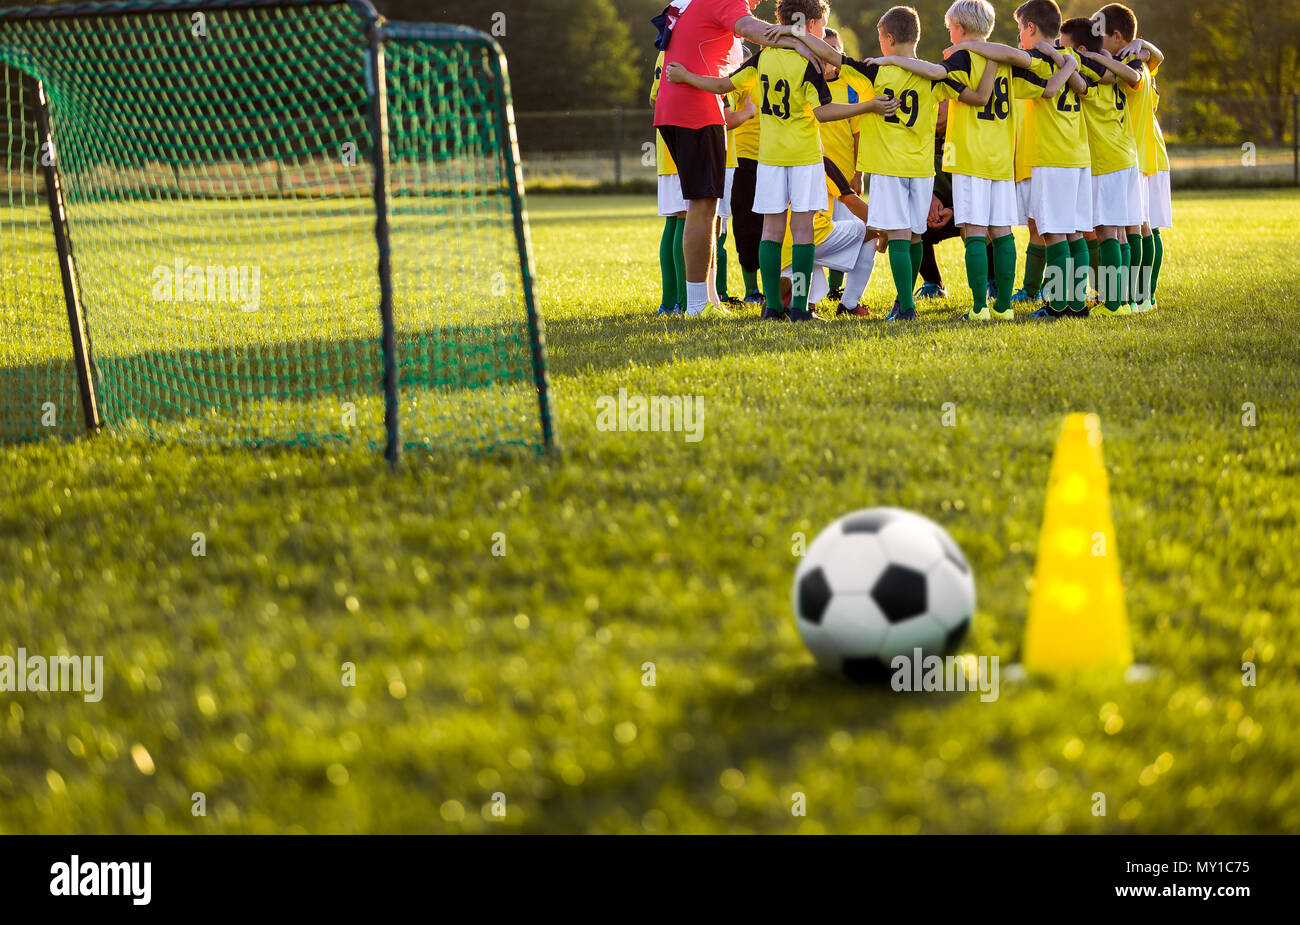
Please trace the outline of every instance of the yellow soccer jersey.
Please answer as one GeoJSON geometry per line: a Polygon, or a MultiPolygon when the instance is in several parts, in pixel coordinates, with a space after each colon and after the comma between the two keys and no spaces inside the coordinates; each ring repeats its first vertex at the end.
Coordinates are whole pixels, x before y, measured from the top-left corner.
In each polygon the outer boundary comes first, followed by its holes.
{"type": "Polygon", "coordinates": [[[1017,99],[1014,109],[1016,139],[1014,163],[1015,179],[1017,183],[1032,179],[1032,168],[1029,163],[1026,136],[1036,108],[1032,100],[1024,99],[1017,99]]]}
{"type": "MultiPolygon", "coordinates": [[[[1022,137],[1026,147],[1027,166],[1031,167],[1091,168],[1091,158],[1082,102],[1077,93],[1067,84],[1055,99],[1041,99],[1032,105],[1032,113],[1027,117],[1022,137]]],[[[1057,69],[1053,60],[1040,51],[1029,51],[1032,60],[1030,70],[1037,76],[1045,80],[1050,79],[1057,69]]],[[[1062,53],[1074,55],[1072,51],[1066,50],[1062,53]]],[[[1086,81],[1088,76],[1080,70],[1086,81]]]]}
{"type": "MultiPolygon", "coordinates": [[[[845,176],[851,176],[855,171],[856,158],[855,154],[854,135],[858,134],[863,117],[859,116],[851,119],[820,124],[821,139],[825,154],[845,176]]],[[[863,100],[853,83],[840,73],[834,81],[827,81],[833,103],[855,104],[863,100]]]]}
{"type": "MultiPolygon", "coordinates": [[[[991,97],[985,107],[974,107],[956,100],[949,104],[942,169],[950,173],[998,181],[1015,180],[1015,164],[1017,117],[1016,102],[1041,98],[1047,81],[1024,69],[998,63],[991,97]]],[[[985,76],[989,60],[962,50],[944,64],[963,86],[977,87],[985,76]]]]}
{"type": "MultiPolygon", "coordinates": [[[[1096,83],[1083,101],[1092,162],[1092,173],[1097,176],[1113,173],[1138,166],[1137,143],[1129,124],[1130,114],[1129,86],[1118,79],[1113,83],[1096,83]]],[[[1104,75],[1104,68],[1088,60],[1086,64],[1098,78],[1104,75]]]]}
{"type": "Polygon", "coordinates": [[[831,95],[824,78],[801,54],[790,49],[764,48],[747,61],[731,76],[733,87],[739,91],[757,87],[755,95],[760,115],[759,163],[771,166],[806,166],[822,163],[823,153],[814,108],[831,102],[831,95]]]}
{"type": "MultiPolygon", "coordinates": [[[[760,118],[756,115],[733,131],[733,135],[735,140],[737,157],[757,161],[760,142],[760,118]]],[[[754,102],[756,111],[761,105],[752,89],[747,91],[734,91],[730,95],[733,100],[732,104],[734,109],[743,109],[750,101],[754,102]]]]}
{"type": "MultiPolygon", "coordinates": [[[[831,234],[833,227],[833,215],[834,203],[843,197],[853,193],[850,182],[829,157],[825,157],[823,162],[826,172],[829,201],[829,208],[814,215],[813,240],[814,246],[820,246],[831,234]]],[[[782,248],[782,268],[791,267],[793,260],[793,241],[790,226],[790,216],[787,212],[787,222],[782,248]]]]}
{"type": "Polygon", "coordinates": [[[935,173],[935,143],[938,103],[942,99],[956,99],[962,86],[955,76],[935,82],[893,65],[868,64],[845,57],[840,66],[851,75],[865,81],[876,96],[900,99],[900,107],[892,116],[864,118],[861,124],[857,170],[863,173],[906,178],[934,177],[935,173]]]}
{"type": "MultiPolygon", "coordinates": [[[[736,130],[727,130],[726,135],[726,156],[725,167],[730,169],[738,167],[738,158],[736,136],[736,130]]],[[[745,104],[736,102],[740,94],[734,91],[725,97],[726,109],[734,112],[745,104]]]]}
{"type": "MultiPolygon", "coordinates": [[[[678,170],[657,127],[654,131],[656,144],[656,156],[657,172],[658,176],[677,175],[678,170]]],[[[661,51],[656,60],[649,99],[651,109],[655,108],[664,62],[665,53],[661,51]]]]}
{"type": "Polygon", "coordinates": [[[1135,143],[1138,159],[1138,165],[1144,175],[1151,176],[1162,170],[1169,170],[1168,154],[1164,139],[1156,114],[1159,96],[1154,81],[1154,74],[1140,58],[1133,57],[1123,63],[1141,71],[1143,78],[1141,86],[1136,90],[1124,88],[1127,96],[1128,124],[1135,143]]]}

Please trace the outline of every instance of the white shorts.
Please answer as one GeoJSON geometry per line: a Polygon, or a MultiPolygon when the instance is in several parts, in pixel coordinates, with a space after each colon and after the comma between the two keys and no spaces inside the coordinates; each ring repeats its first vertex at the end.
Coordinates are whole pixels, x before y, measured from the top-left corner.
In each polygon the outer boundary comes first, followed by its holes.
{"type": "Polygon", "coordinates": [[[1170,171],[1160,171],[1147,178],[1149,193],[1149,221],[1152,229],[1172,229],[1172,202],[1170,176],[1170,171]]]}
{"type": "MultiPolygon", "coordinates": [[[[814,264],[815,268],[809,290],[809,304],[817,304],[829,294],[829,285],[821,268],[847,273],[854,269],[862,247],[866,239],[867,227],[860,219],[850,214],[846,219],[833,221],[830,235],[815,249],[814,264]]],[[[792,267],[788,266],[783,269],[783,277],[792,280],[792,267]]]]}
{"type": "Polygon", "coordinates": [[[998,181],[958,174],[952,174],[952,187],[954,222],[957,226],[968,225],[994,227],[1015,226],[1020,216],[1015,181],[998,181]]]}
{"type": "Polygon", "coordinates": [[[731,217],[731,208],[730,201],[732,197],[734,178],[736,168],[726,168],[725,175],[725,185],[723,198],[719,201],[717,214],[719,218],[723,220],[725,230],[725,221],[731,217]]]}
{"type": "Polygon", "coordinates": [[[1039,235],[1075,234],[1093,231],[1091,170],[1087,168],[1034,167],[1032,173],[1028,217],[1035,219],[1039,235]]]}
{"type": "Polygon", "coordinates": [[[1026,180],[1016,182],[1016,187],[1018,214],[1019,219],[1018,225],[1022,227],[1027,227],[1029,216],[1028,212],[1030,202],[1032,185],[1030,180],[1026,180]]]}
{"type": "Polygon", "coordinates": [[[934,178],[903,178],[874,174],[870,176],[868,206],[870,227],[878,230],[889,231],[910,230],[913,234],[922,235],[926,231],[933,192],[934,178]]]}
{"type": "Polygon", "coordinates": [[[1092,176],[1093,223],[1095,227],[1108,226],[1129,227],[1142,224],[1145,219],[1140,188],[1144,178],[1137,166],[1120,171],[1092,176]]]}
{"type": "Polygon", "coordinates": [[[828,210],[829,202],[825,169],[823,164],[788,167],[771,166],[759,163],[757,167],[755,200],[753,210],[755,214],[782,214],[788,210],[792,212],[819,212],[828,210]]]}
{"type": "Polygon", "coordinates": [[[1148,177],[1142,175],[1137,184],[1140,201],[1143,223],[1149,222],[1150,218],[1150,186],[1148,177]]]}
{"type": "Polygon", "coordinates": [[[832,205],[832,219],[836,222],[842,221],[856,217],[852,211],[840,199],[836,199],[832,205]]]}
{"type": "Polygon", "coordinates": [[[682,196],[679,174],[671,174],[658,176],[658,204],[660,217],[670,217],[689,210],[689,204],[682,196]]]}

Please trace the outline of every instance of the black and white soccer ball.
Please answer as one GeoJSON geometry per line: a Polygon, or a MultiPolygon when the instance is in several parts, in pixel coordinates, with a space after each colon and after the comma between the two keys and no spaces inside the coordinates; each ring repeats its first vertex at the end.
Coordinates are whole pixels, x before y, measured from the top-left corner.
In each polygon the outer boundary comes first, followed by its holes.
{"type": "Polygon", "coordinates": [[[897,655],[912,657],[918,647],[924,656],[953,654],[969,629],[975,606],[975,588],[971,569],[960,548],[943,528],[921,515],[895,508],[878,508],[850,514],[830,525],[811,543],[795,575],[793,602],[799,634],[821,666],[860,682],[885,681],[894,673],[890,662],[897,655]]]}

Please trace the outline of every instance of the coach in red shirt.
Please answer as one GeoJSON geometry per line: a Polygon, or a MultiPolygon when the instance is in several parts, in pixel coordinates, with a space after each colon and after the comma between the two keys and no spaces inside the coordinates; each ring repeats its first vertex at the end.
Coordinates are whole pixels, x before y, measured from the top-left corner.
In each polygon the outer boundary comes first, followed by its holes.
{"type": "MultiPolygon", "coordinates": [[[[707,303],[706,278],[716,244],[713,232],[718,202],[725,190],[725,126],[721,97],[685,84],[662,81],[655,106],[655,125],[677,166],[684,198],[689,202],[683,240],[687,285],[687,314],[698,315],[707,303]]],[[[793,26],[769,25],[751,14],[761,0],[689,0],[689,4],[676,20],[665,52],[664,67],[676,61],[697,75],[722,76],[736,35],[758,44],[775,45],[795,31],[793,26]]]]}

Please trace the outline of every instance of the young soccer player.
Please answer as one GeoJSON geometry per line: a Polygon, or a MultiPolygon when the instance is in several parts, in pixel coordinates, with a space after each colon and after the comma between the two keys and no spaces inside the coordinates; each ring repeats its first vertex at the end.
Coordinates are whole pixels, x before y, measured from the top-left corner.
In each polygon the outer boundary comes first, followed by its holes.
{"type": "MultiPolygon", "coordinates": [[[[1092,206],[1091,161],[1082,103],[1090,84],[1079,72],[1070,74],[1067,86],[1053,99],[1039,99],[1028,104],[1016,143],[1023,148],[1031,175],[1027,201],[1022,202],[1032,237],[1040,234],[1051,279],[1043,291],[1048,303],[1034,315],[1040,318],[1087,317],[1088,250],[1083,234],[1092,229],[1092,206]]],[[[985,42],[966,42],[956,46],[1003,64],[1026,68],[1040,78],[1049,79],[1066,64],[1066,56],[1053,46],[1060,34],[1061,14],[1055,0],[1027,0],[1016,11],[1021,49],[985,42]]]]}
{"type": "MultiPolygon", "coordinates": [[[[856,162],[861,120],[865,117],[858,116],[852,119],[826,123],[820,126],[820,133],[825,156],[831,160],[842,175],[851,179],[851,187],[856,192],[862,192],[861,175],[856,173],[856,162]]],[[[858,88],[834,65],[828,63],[823,72],[834,103],[857,104],[862,98],[858,88]]],[[[843,295],[845,274],[831,269],[829,283],[829,296],[838,299],[843,295]]],[[[836,30],[827,27],[824,31],[824,41],[842,54],[843,48],[842,38],[836,30]]],[[[839,198],[834,198],[832,204],[833,218],[844,219],[852,214],[839,198]]]]}
{"type": "Polygon", "coordinates": [[[1137,266],[1135,289],[1130,295],[1137,313],[1156,309],[1156,286],[1164,250],[1159,231],[1172,226],[1172,208],[1169,177],[1169,159],[1163,135],[1156,114],[1159,97],[1154,78],[1164,61],[1164,55],[1156,46],[1137,37],[1138,22],[1134,11],[1121,4],[1108,4],[1093,17],[1103,34],[1103,48],[1132,68],[1141,71],[1143,78],[1141,88],[1127,92],[1128,123],[1137,148],[1144,218],[1141,224],[1134,224],[1127,229],[1127,239],[1132,255],[1129,266],[1137,266]]]}
{"type": "Polygon", "coordinates": [[[726,158],[724,195],[719,201],[716,225],[716,262],[709,280],[709,302],[714,305],[723,313],[730,314],[722,307],[723,303],[742,304],[742,300],[731,298],[728,293],[728,264],[726,248],[728,220],[732,217],[731,202],[738,159],[734,133],[736,128],[754,119],[758,113],[752,101],[740,102],[738,98],[741,94],[731,93],[724,99],[724,117],[726,130],[726,158]]]}
{"type": "Polygon", "coordinates": [[[1080,55],[1114,74],[1114,81],[1098,83],[1083,101],[1092,163],[1093,219],[1098,245],[1098,271],[1096,287],[1102,302],[1096,309],[1101,316],[1130,315],[1130,282],[1137,282],[1128,257],[1127,229],[1144,221],[1136,140],[1128,125],[1127,91],[1140,90],[1144,75],[1103,52],[1103,39],[1090,19],[1075,18],[1062,25],[1062,43],[1080,55]]]}
{"type": "MultiPolygon", "coordinates": [[[[758,254],[762,233],[763,217],[753,212],[760,133],[760,120],[755,116],[734,129],[734,136],[737,165],[733,177],[730,205],[733,236],[744,283],[744,303],[761,305],[764,300],[760,289],[758,254]]],[[[758,100],[753,88],[746,91],[735,91],[731,94],[733,109],[740,111],[751,104],[757,113],[758,100]]]]}
{"type": "Polygon", "coordinates": [[[878,97],[898,101],[898,112],[881,119],[867,120],[862,126],[857,169],[870,176],[868,202],[871,228],[887,233],[889,260],[898,297],[888,321],[909,321],[917,319],[913,291],[923,253],[922,237],[928,226],[935,174],[934,151],[938,104],[941,99],[963,99],[971,105],[984,106],[989,100],[995,75],[991,71],[978,89],[970,85],[969,54],[941,65],[916,60],[916,45],[920,37],[919,15],[910,7],[893,7],[878,22],[878,39],[883,57],[861,61],[840,57],[843,71],[865,82],[878,97]]]}
{"type": "MultiPolygon", "coordinates": [[[[965,239],[967,279],[973,295],[973,308],[966,318],[973,321],[1013,320],[1012,296],[1016,267],[1016,247],[1012,228],[1020,219],[1015,181],[1016,105],[1019,100],[1054,99],[1078,65],[1071,59],[1047,81],[1026,69],[993,62],[977,54],[957,52],[949,56],[951,70],[965,73],[968,84],[982,80],[991,69],[994,73],[992,92],[984,107],[970,106],[959,99],[948,104],[947,139],[942,167],[952,175],[952,197],[955,222],[965,239]],[[989,290],[987,247],[992,240],[997,298],[992,310],[987,303],[989,290]]],[[[956,0],[944,18],[954,47],[968,41],[987,41],[995,24],[995,12],[988,0],[956,0]]]]}
{"type": "MultiPolygon", "coordinates": [[[[662,289],[662,302],[656,314],[669,317],[682,315],[686,304],[686,284],[684,256],[682,242],[688,205],[682,195],[678,172],[661,134],[655,131],[658,192],[658,215],[666,220],[659,249],[662,289]]],[[[653,109],[657,98],[665,54],[661,51],[657,57],[650,93],[650,104],[653,109]]]]}
{"type": "MultiPolygon", "coordinates": [[[[828,155],[823,161],[826,182],[832,206],[814,216],[813,241],[815,247],[814,270],[808,293],[810,303],[814,304],[831,295],[839,301],[836,316],[871,317],[871,311],[860,303],[874,268],[877,252],[878,234],[867,230],[868,206],[852,188],[851,182],[828,155]],[[822,271],[839,272],[845,283],[839,294],[832,292],[822,271]]],[[[793,238],[788,234],[782,246],[782,278],[792,282],[793,238]]],[[[786,285],[782,284],[782,296],[784,302],[786,285]]]]}
{"type": "MultiPolygon", "coordinates": [[[[817,317],[808,309],[807,299],[814,261],[813,224],[816,213],[829,208],[818,123],[849,119],[865,113],[893,114],[899,103],[876,98],[856,104],[834,104],[822,74],[799,52],[783,48],[762,48],[728,79],[699,76],[674,63],[666,71],[667,79],[718,94],[759,86],[760,140],[754,211],[765,216],[759,252],[760,272],[766,303],[763,318],[774,319],[780,316],[780,254],[788,220],[793,242],[794,295],[788,314],[791,321],[810,321],[817,317]]],[[[783,26],[802,21],[808,33],[820,42],[829,8],[825,0],[779,0],[777,18],[783,26]]]]}

